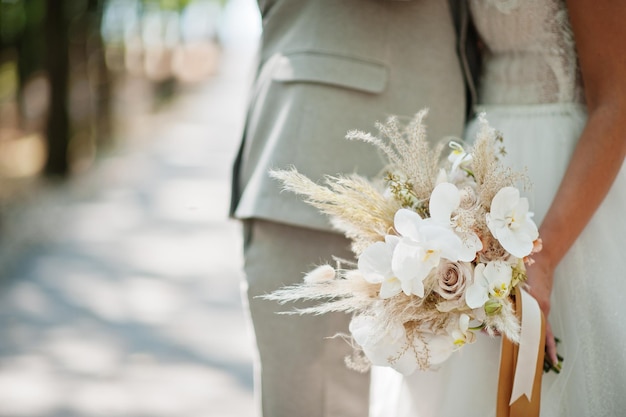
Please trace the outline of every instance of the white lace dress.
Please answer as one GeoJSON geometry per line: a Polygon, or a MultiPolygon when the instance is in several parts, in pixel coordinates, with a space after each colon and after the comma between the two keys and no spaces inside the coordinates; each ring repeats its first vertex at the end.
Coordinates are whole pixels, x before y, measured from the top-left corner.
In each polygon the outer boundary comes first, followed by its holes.
{"type": "MultiPolygon", "coordinates": [[[[558,0],[469,0],[474,21],[487,50],[479,92],[480,110],[486,112],[489,122],[503,133],[508,154],[506,163],[518,169],[526,169],[533,188],[528,193],[537,223],[541,222],[553,198],[585,122],[586,118],[574,44],[564,3],[558,0]]],[[[543,378],[541,417],[614,417],[626,415],[626,257],[623,250],[626,242],[626,165],[623,166],[608,196],[556,271],[550,320],[555,334],[563,340],[558,350],[565,358],[562,374],[547,374],[543,378]]],[[[500,340],[481,335],[477,343],[466,346],[435,372],[419,372],[406,378],[388,369],[376,368],[373,373],[371,417],[446,417],[451,416],[486,417],[495,416],[495,408],[500,340]]],[[[476,129],[476,122],[470,122],[467,137],[471,138],[476,129]]]]}

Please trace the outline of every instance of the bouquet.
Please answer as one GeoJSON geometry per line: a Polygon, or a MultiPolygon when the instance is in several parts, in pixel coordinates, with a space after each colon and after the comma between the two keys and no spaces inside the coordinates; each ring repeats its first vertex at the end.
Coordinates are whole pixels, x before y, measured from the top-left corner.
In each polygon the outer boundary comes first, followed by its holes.
{"type": "Polygon", "coordinates": [[[516,186],[525,180],[525,176],[502,165],[500,158],[503,151],[501,135],[488,124],[484,115],[480,116],[478,133],[471,149],[455,139],[432,147],[427,140],[424,121],[427,111],[422,110],[404,127],[393,117],[377,125],[381,137],[358,131],[348,132],[347,139],[365,141],[378,148],[389,162],[380,178],[371,180],[358,175],[326,176],[324,185],[317,184],[294,169],[272,171],[271,175],[281,181],[285,189],[303,195],[309,203],[328,215],[333,225],[350,239],[357,261],[336,259],[336,265],[322,264],[306,275],[301,284],[280,289],[265,298],[284,302],[306,299],[319,301],[314,306],[302,309],[298,313],[319,314],[338,311],[352,313],[349,337],[356,351],[347,360],[348,366],[365,371],[370,365],[389,366],[404,374],[436,367],[465,345],[474,342],[477,330],[500,334],[516,344],[520,340],[521,326],[515,311],[513,292],[526,280],[525,265],[532,261],[530,257],[541,249],[541,241],[526,200],[516,186]]]}

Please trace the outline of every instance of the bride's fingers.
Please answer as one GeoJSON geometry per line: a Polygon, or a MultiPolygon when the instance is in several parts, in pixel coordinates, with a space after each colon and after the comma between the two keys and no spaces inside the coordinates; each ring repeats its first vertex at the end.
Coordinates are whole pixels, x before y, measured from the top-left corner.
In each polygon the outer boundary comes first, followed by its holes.
{"type": "Polygon", "coordinates": [[[556,342],[549,322],[546,322],[546,354],[548,358],[552,365],[558,365],[557,351],[556,342]]]}
{"type": "Polygon", "coordinates": [[[493,330],[489,331],[486,329],[481,329],[481,332],[487,335],[492,336],[501,336],[500,332],[496,331],[498,330],[493,330]]]}

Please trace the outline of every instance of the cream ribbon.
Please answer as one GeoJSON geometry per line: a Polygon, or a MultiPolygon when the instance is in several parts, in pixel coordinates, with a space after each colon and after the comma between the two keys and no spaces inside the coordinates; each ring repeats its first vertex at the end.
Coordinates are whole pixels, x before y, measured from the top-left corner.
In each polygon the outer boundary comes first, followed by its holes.
{"type": "Polygon", "coordinates": [[[521,322],[521,328],[519,348],[511,397],[509,405],[511,405],[523,395],[527,396],[529,402],[531,399],[537,369],[537,362],[539,354],[538,346],[541,344],[542,328],[542,320],[541,311],[537,302],[532,296],[522,289],[519,293],[521,294],[522,313],[521,322]]]}

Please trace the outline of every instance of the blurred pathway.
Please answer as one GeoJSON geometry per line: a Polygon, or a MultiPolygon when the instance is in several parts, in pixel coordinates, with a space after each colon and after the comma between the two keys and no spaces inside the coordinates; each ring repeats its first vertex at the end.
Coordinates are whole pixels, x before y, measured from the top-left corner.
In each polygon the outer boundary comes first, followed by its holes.
{"type": "MultiPolygon", "coordinates": [[[[230,39],[224,52],[219,72],[214,78],[184,94],[166,111],[147,117],[148,128],[132,144],[101,161],[94,171],[56,190],[40,195],[14,215],[8,229],[20,234],[21,245],[10,253],[0,279],[0,416],[75,417],[107,416],[154,417],[235,417],[252,415],[252,346],[240,302],[239,288],[241,263],[239,225],[226,219],[230,168],[239,138],[252,62],[253,44],[249,39],[230,39]]],[[[6,255],[12,242],[10,233],[1,240],[6,255]]]]}

